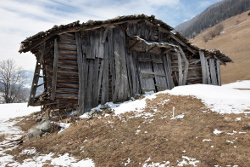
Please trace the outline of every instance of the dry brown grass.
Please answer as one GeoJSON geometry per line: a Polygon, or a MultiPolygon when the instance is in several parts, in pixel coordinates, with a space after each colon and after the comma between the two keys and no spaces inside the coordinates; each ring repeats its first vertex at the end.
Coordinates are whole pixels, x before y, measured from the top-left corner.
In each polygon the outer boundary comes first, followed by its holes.
{"type": "Polygon", "coordinates": [[[222,80],[223,84],[234,82],[238,80],[250,80],[250,65],[249,67],[250,61],[250,39],[249,41],[250,33],[250,18],[248,15],[249,11],[242,14],[232,17],[222,22],[225,28],[232,26],[231,28],[226,29],[224,33],[214,38],[208,42],[204,42],[204,36],[214,28],[212,27],[198,35],[195,39],[191,40],[193,44],[199,47],[209,49],[218,49],[222,51],[234,61],[234,63],[227,64],[227,66],[221,66],[222,80]]]}
{"type": "Polygon", "coordinates": [[[155,162],[170,161],[172,166],[177,166],[177,161],[182,161],[182,156],[187,156],[200,160],[199,166],[212,166],[218,164],[222,166],[233,165],[248,166],[250,163],[248,156],[250,154],[249,143],[250,138],[249,133],[245,134],[236,133],[232,135],[225,134],[235,131],[245,131],[241,129],[248,125],[249,119],[242,114],[234,115],[222,115],[210,112],[200,100],[192,97],[172,96],[165,94],[159,94],[157,99],[148,100],[144,113],[151,113],[155,115],[149,118],[139,117],[135,117],[133,112],[127,113],[120,116],[120,118],[116,116],[108,117],[101,119],[95,118],[89,121],[83,120],[79,121],[63,132],[59,134],[55,133],[30,142],[26,142],[23,146],[13,150],[12,154],[16,155],[17,160],[22,161],[25,157],[18,157],[18,150],[26,148],[35,147],[39,153],[46,153],[55,152],[59,154],[69,153],[77,158],[81,159],[89,157],[95,162],[96,166],[122,166],[130,157],[131,163],[127,166],[141,166],[149,157],[155,162]],[[175,115],[185,113],[184,119],[171,119],[173,107],[175,107],[175,115]],[[218,129],[224,132],[218,135],[213,134],[214,129],[218,129]],[[235,117],[241,117],[243,121],[235,121],[235,117]],[[168,102],[162,105],[161,102],[170,98],[168,102]],[[203,139],[211,139],[211,142],[203,142],[203,139]],[[226,141],[227,140],[231,141],[235,140],[233,144],[226,141]],[[137,130],[141,131],[136,135],[137,130]],[[158,112],[152,110],[156,108],[158,112]]]}
{"type": "Polygon", "coordinates": [[[3,135],[0,135],[0,142],[4,141],[5,139],[5,134],[1,134],[3,135]]]}
{"type": "Polygon", "coordinates": [[[22,117],[15,118],[15,120],[20,120],[13,126],[18,126],[20,127],[22,131],[26,132],[33,126],[37,123],[36,118],[32,117],[39,114],[41,112],[37,112],[35,113],[34,113],[30,115],[22,117]]]}

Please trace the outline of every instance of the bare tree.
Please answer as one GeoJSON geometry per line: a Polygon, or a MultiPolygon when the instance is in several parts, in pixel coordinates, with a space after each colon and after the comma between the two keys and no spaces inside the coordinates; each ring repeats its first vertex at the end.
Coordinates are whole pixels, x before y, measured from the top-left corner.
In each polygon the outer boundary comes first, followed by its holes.
{"type": "Polygon", "coordinates": [[[15,61],[11,59],[6,60],[0,61],[0,92],[2,92],[2,96],[4,100],[5,103],[12,103],[19,102],[23,102],[26,100],[27,94],[27,93],[23,86],[24,82],[26,78],[23,71],[21,67],[16,66],[15,61]]]}

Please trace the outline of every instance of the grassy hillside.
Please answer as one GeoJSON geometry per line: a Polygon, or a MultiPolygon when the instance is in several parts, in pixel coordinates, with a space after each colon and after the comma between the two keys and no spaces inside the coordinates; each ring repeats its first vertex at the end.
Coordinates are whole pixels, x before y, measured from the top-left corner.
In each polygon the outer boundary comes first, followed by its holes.
{"type": "Polygon", "coordinates": [[[210,41],[206,42],[204,40],[204,36],[213,30],[214,26],[204,31],[195,38],[190,40],[191,43],[199,47],[209,49],[219,49],[232,59],[235,63],[231,63],[226,66],[222,66],[221,74],[222,72],[222,83],[228,83],[233,82],[239,80],[250,80],[250,16],[248,16],[249,11],[230,18],[220,23],[225,27],[221,35],[214,37],[210,41]]]}
{"type": "Polygon", "coordinates": [[[205,29],[215,25],[226,19],[249,10],[250,10],[250,1],[248,0],[224,0],[210,6],[205,10],[203,12],[196,16],[192,19],[181,24],[176,27],[175,26],[175,30],[180,32],[183,35],[188,38],[194,37],[205,29]]]}

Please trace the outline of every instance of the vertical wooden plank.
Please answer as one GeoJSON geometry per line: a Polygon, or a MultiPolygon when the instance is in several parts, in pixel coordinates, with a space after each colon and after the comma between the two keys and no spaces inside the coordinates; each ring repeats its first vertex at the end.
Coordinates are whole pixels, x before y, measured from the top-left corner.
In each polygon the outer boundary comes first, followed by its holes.
{"type": "Polygon", "coordinates": [[[204,52],[202,51],[199,52],[200,56],[201,63],[202,69],[202,82],[203,84],[207,84],[208,83],[207,80],[207,71],[206,64],[206,60],[204,56],[204,52]]]}
{"type": "Polygon", "coordinates": [[[186,85],[187,81],[187,77],[188,73],[189,62],[182,49],[180,45],[178,45],[179,47],[180,52],[185,63],[185,69],[184,70],[183,83],[181,84],[186,85]]]}
{"type": "Polygon", "coordinates": [[[101,91],[103,76],[104,62],[104,60],[103,59],[99,60],[101,61],[100,70],[98,76],[98,99],[99,99],[101,91]]]}
{"type": "Polygon", "coordinates": [[[52,85],[52,89],[51,98],[49,99],[53,100],[55,99],[56,89],[57,79],[58,63],[58,53],[59,55],[58,46],[57,39],[55,39],[54,44],[54,55],[53,68],[53,72],[52,85]]]}
{"type": "Polygon", "coordinates": [[[178,69],[179,75],[178,73],[179,76],[179,80],[178,78],[179,83],[178,84],[179,86],[183,84],[183,80],[182,65],[182,59],[180,54],[176,49],[176,51],[178,58],[178,69]]]}
{"type": "Polygon", "coordinates": [[[132,93],[132,88],[133,90],[132,85],[132,79],[131,76],[132,78],[131,69],[130,65],[131,67],[131,65],[129,61],[128,55],[129,56],[127,53],[127,51],[125,51],[125,58],[126,64],[127,74],[128,78],[127,76],[128,84],[128,97],[131,97],[132,93]]]}
{"type": "Polygon", "coordinates": [[[215,61],[212,57],[209,61],[210,70],[211,74],[211,80],[213,85],[218,85],[216,73],[215,65],[215,61]]]}
{"type": "Polygon", "coordinates": [[[81,45],[82,46],[80,34],[81,33],[77,32],[75,34],[76,41],[77,55],[78,72],[79,80],[78,101],[78,102],[80,113],[84,113],[85,112],[84,101],[85,100],[84,97],[85,93],[84,84],[84,79],[83,62],[83,53],[82,49],[81,45]]]}
{"type": "Polygon", "coordinates": [[[111,79],[112,80],[111,83],[111,92],[110,92],[112,96],[112,100],[115,101],[116,101],[115,96],[114,98],[115,86],[115,82],[116,78],[115,71],[114,58],[115,60],[114,53],[113,38],[113,29],[111,28],[109,28],[108,34],[108,38],[107,43],[108,41],[109,55],[109,64],[111,79]]]}
{"type": "Polygon", "coordinates": [[[94,61],[96,60],[90,59],[88,61],[89,64],[88,69],[87,87],[86,92],[87,90],[87,96],[86,98],[87,102],[86,107],[90,108],[94,107],[92,106],[93,98],[93,92],[92,94],[93,89],[93,85],[94,71],[95,70],[94,67],[94,61]]]}
{"type": "Polygon", "coordinates": [[[141,82],[139,74],[139,63],[137,54],[134,52],[132,52],[132,59],[131,59],[133,63],[133,69],[135,70],[133,70],[135,74],[134,77],[134,81],[136,86],[135,91],[135,96],[136,94],[140,94],[142,93],[141,90],[142,90],[141,87],[141,82]]]}
{"type": "Polygon", "coordinates": [[[99,62],[99,58],[96,58],[94,61],[94,70],[93,74],[92,89],[93,87],[92,95],[93,93],[92,100],[93,98],[92,103],[92,105],[93,107],[98,106],[98,101],[99,97],[98,94],[99,96],[98,89],[98,76],[99,62]]]}
{"type": "Polygon", "coordinates": [[[167,70],[169,71],[169,77],[170,85],[170,89],[174,88],[175,86],[172,75],[172,64],[171,66],[172,62],[171,64],[171,59],[169,54],[166,54],[166,58],[168,66],[167,70]]]}
{"type": "Polygon", "coordinates": [[[85,47],[84,45],[85,49],[84,49],[86,53],[86,58],[89,59],[94,59],[92,55],[94,55],[92,53],[92,49],[91,49],[93,46],[92,47],[93,41],[92,33],[89,31],[87,31],[86,34],[87,35],[83,38],[85,38],[84,43],[85,47]]]}
{"type": "Polygon", "coordinates": [[[221,86],[221,78],[220,65],[220,61],[218,60],[216,60],[217,72],[218,81],[218,85],[221,86]]]}
{"type": "Polygon", "coordinates": [[[90,51],[89,44],[89,40],[88,42],[89,38],[87,34],[85,36],[81,37],[82,53],[82,63],[83,77],[82,86],[84,90],[83,98],[84,102],[83,101],[84,105],[84,110],[86,111],[90,110],[87,107],[88,91],[87,93],[88,79],[88,74],[89,64],[87,59],[87,55],[88,55],[90,51]]]}
{"type": "Polygon", "coordinates": [[[115,66],[116,77],[115,86],[115,96],[117,97],[118,101],[122,101],[127,99],[128,97],[128,81],[126,65],[125,53],[126,49],[125,48],[126,44],[125,33],[118,25],[114,30],[113,34],[114,39],[113,44],[114,42],[114,48],[115,66]],[[119,89],[118,87],[119,85],[119,89]]]}
{"type": "Polygon", "coordinates": [[[171,68],[171,65],[169,68],[169,64],[168,61],[170,61],[168,55],[164,56],[163,57],[163,63],[165,72],[166,78],[168,89],[172,89],[174,86],[173,79],[170,72],[171,68]]]}
{"type": "Polygon", "coordinates": [[[109,94],[108,90],[109,92],[109,66],[108,62],[109,64],[108,57],[108,47],[109,47],[108,43],[105,43],[104,46],[104,60],[103,58],[104,63],[103,70],[102,85],[102,89],[101,104],[105,104],[108,100],[109,94]]]}
{"type": "Polygon", "coordinates": [[[161,55],[152,55],[153,65],[153,69],[155,76],[156,86],[158,91],[163,91],[161,90],[169,89],[166,76],[164,67],[163,62],[164,64],[162,57],[161,55]],[[162,61],[163,63],[158,63],[154,62],[154,60],[158,62],[158,61],[160,62],[162,61]]]}
{"type": "Polygon", "coordinates": [[[210,84],[211,84],[210,71],[208,61],[209,57],[205,57],[205,62],[207,77],[207,83],[210,84]]]}

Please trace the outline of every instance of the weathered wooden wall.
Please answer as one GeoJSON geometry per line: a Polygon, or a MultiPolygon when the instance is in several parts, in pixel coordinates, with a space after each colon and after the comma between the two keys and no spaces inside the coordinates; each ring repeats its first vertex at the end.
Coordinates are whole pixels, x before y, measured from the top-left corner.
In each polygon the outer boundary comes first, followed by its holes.
{"type": "MultiPolygon", "coordinates": [[[[149,91],[157,92],[167,89],[171,89],[176,86],[196,83],[221,84],[220,77],[220,62],[211,57],[205,57],[203,53],[196,55],[186,48],[182,42],[172,36],[171,33],[156,25],[154,25],[145,20],[140,21],[126,22],[120,24],[74,32],[68,32],[59,34],[48,42],[54,45],[41,45],[37,56],[38,60],[36,67],[40,69],[39,63],[42,64],[45,92],[45,98],[38,104],[43,106],[45,110],[49,110],[68,113],[66,112],[78,109],[82,112],[88,111],[99,104],[104,104],[109,101],[119,102],[149,91]],[[154,45],[149,44],[147,41],[156,42],[154,45]],[[165,41],[165,44],[157,44],[165,41]]],[[[35,87],[31,95],[33,98],[35,91],[35,87]]],[[[34,82],[38,79],[34,77],[34,82]]]]}

